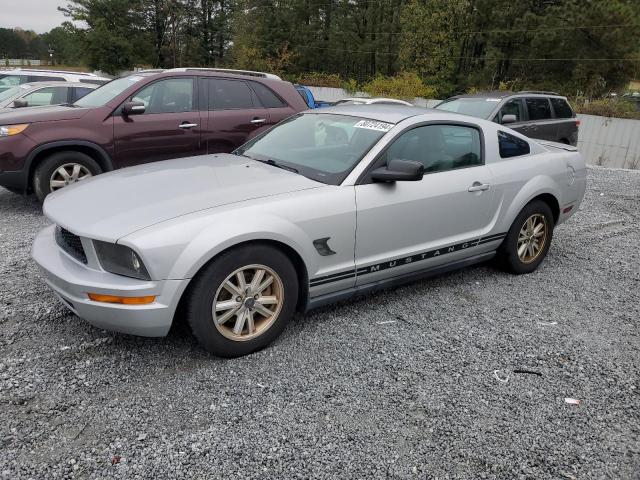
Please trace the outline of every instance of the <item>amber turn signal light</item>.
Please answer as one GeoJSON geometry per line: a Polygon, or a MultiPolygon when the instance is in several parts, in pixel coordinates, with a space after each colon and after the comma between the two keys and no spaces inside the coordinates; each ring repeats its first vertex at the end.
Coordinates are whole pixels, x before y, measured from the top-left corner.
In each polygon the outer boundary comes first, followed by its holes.
{"type": "Polygon", "coordinates": [[[15,124],[13,125],[0,125],[0,137],[11,136],[16,135],[24,131],[30,124],[15,124]]]}
{"type": "Polygon", "coordinates": [[[98,302],[119,304],[134,305],[139,305],[150,304],[155,300],[156,296],[128,297],[90,293],[87,294],[90,300],[98,302]]]}

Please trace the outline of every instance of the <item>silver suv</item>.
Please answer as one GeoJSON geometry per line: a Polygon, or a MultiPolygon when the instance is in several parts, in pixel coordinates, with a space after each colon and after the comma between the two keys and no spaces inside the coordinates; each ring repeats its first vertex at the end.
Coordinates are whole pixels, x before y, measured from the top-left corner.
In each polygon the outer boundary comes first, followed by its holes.
{"type": "Polygon", "coordinates": [[[0,70],[0,92],[17,85],[26,83],[59,81],[84,83],[88,84],[101,85],[107,83],[110,79],[98,76],[92,73],[76,72],[57,70],[50,70],[28,69],[17,68],[9,70],[0,70]]]}
{"type": "Polygon", "coordinates": [[[578,136],[578,127],[580,123],[566,98],[554,92],[532,91],[511,92],[497,91],[455,96],[445,100],[434,108],[442,110],[463,114],[490,120],[508,127],[531,138],[553,141],[577,146],[578,136]]]}
{"type": "Polygon", "coordinates": [[[12,87],[0,92],[0,114],[9,111],[14,108],[20,108],[30,106],[57,105],[62,104],[73,103],[98,87],[97,85],[75,82],[57,82],[43,82],[27,83],[12,87]]]}

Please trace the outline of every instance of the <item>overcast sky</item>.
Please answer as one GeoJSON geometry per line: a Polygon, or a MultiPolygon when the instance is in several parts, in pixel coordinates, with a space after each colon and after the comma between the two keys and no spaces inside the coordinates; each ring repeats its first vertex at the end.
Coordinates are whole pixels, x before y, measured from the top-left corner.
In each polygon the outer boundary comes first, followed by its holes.
{"type": "Polygon", "coordinates": [[[44,33],[61,24],[66,18],[62,13],[57,10],[57,6],[66,6],[67,0],[0,0],[0,27],[9,28],[20,27],[26,30],[33,30],[39,33],[44,33]]]}

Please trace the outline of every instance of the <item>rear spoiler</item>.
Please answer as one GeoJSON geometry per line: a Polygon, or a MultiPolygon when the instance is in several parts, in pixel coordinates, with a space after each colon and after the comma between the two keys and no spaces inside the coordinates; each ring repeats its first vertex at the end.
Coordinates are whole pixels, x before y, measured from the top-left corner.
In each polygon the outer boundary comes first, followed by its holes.
{"type": "Polygon", "coordinates": [[[534,139],[536,142],[544,146],[559,149],[561,149],[572,152],[576,152],[578,151],[577,147],[570,145],[562,143],[550,141],[546,140],[534,139]]]}

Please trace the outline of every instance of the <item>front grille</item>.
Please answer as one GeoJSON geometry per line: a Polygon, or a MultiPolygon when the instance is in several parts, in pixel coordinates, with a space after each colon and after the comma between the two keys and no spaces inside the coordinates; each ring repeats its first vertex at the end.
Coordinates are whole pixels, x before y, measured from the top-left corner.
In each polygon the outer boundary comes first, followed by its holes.
{"type": "Polygon", "coordinates": [[[82,245],[80,237],[57,225],[55,235],[57,244],[67,253],[77,260],[85,264],[87,263],[87,258],[82,245]]]}

